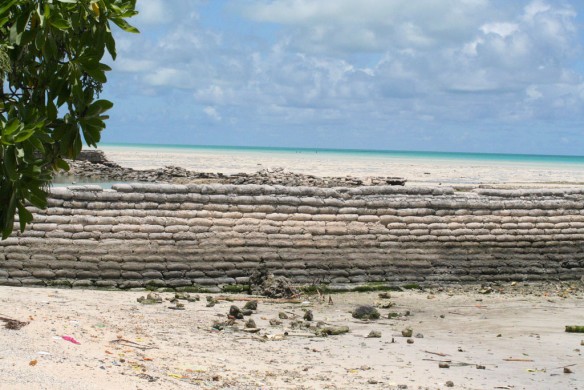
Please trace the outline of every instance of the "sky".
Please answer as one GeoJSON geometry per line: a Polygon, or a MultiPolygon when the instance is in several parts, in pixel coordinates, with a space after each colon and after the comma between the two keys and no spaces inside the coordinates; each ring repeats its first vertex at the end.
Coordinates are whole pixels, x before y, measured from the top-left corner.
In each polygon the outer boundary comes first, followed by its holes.
{"type": "Polygon", "coordinates": [[[130,143],[293,147],[395,150],[584,155],[584,2],[578,0],[210,0],[138,0],[139,15],[129,21],[141,30],[140,35],[115,31],[118,55],[110,73],[102,96],[116,103],[101,141],[107,143],[130,143]]]}

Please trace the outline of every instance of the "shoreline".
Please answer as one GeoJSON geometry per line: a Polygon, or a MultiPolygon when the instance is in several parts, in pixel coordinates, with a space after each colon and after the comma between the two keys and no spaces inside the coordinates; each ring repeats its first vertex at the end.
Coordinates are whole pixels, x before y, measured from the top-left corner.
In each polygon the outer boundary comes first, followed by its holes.
{"type": "Polygon", "coordinates": [[[435,160],[384,158],[372,156],[353,156],[349,159],[344,155],[306,154],[232,151],[228,152],[210,150],[198,151],[174,149],[111,147],[106,146],[99,148],[104,151],[108,159],[117,163],[123,167],[137,169],[155,169],[170,165],[198,172],[214,172],[228,175],[242,173],[252,174],[263,169],[283,169],[287,171],[323,177],[342,177],[347,175],[363,179],[367,177],[404,177],[409,185],[477,187],[482,186],[497,186],[507,188],[559,187],[584,186],[584,165],[574,164],[554,164],[536,163],[464,160],[435,160]]]}

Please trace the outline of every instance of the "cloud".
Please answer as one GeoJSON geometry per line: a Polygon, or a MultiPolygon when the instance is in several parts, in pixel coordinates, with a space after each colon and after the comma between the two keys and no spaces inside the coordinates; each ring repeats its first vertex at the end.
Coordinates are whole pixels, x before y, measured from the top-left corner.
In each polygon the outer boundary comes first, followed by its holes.
{"type": "MultiPolygon", "coordinates": [[[[169,95],[175,99],[172,106],[166,106],[166,115],[175,118],[189,117],[190,123],[210,123],[221,121],[222,135],[239,133],[243,126],[253,137],[310,144],[312,135],[335,144],[391,148],[396,139],[403,139],[404,148],[422,138],[432,147],[431,139],[445,139],[444,128],[459,132],[480,145],[487,129],[508,127],[529,129],[531,124],[557,120],[581,121],[584,111],[584,82],[582,72],[573,65],[581,53],[576,7],[568,2],[535,1],[518,3],[499,0],[401,0],[387,1],[261,0],[213,2],[178,0],[171,2],[141,1],[143,14],[134,22],[143,32],[137,36],[118,35],[119,54],[111,79],[112,88],[126,95],[160,100],[160,105],[167,105],[169,95]]],[[[177,124],[177,128],[193,126],[177,124]]]]}
{"type": "Polygon", "coordinates": [[[140,22],[146,25],[159,24],[164,24],[170,22],[174,17],[173,10],[169,3],[161,0],[149,0],[145,1],[141,1],[137,3],[137,8],[139,12],[140,22]]]}
{"type": "Polygon", "coordinates": [[[203,109],[203,110],[206,115],[216,121],[221,121],[222,119],[221,115],[220,115],[215,107],[208,106],[203,109]]]}

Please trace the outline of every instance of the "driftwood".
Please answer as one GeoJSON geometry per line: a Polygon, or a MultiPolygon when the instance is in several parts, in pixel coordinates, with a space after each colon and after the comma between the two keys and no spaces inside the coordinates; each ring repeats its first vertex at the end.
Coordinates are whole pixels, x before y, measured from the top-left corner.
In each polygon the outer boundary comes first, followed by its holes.
{"type": "Polygon", "coordinates": [[[443,357],[447,356],[451,356],[450,355],[443,353],[437,352],[433,352],[424,350],[423,352],[430,354],[431,354],[443,357]]]}

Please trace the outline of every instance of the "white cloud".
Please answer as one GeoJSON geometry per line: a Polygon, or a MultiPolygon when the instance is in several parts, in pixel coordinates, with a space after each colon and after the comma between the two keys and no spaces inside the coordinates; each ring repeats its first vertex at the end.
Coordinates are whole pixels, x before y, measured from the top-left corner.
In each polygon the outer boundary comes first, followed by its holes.
{"type": "Polygon", "coordinates": [[[219,113],[215,107],[207,106],[203,109],[203,110],[206,115],[216,121],[221,121],[222,119],[221,115],[219,113]]]}
{"type": "Polygon", "coordinates": [[[149,25],[156,24],[163,24],[167,23],[173,19],[173,10],[172,5],[168,1],[158,0],[147,0],[143,1],[139,1],[137,4],[137,9],[139,12],[139,22],[149,25]]]}

